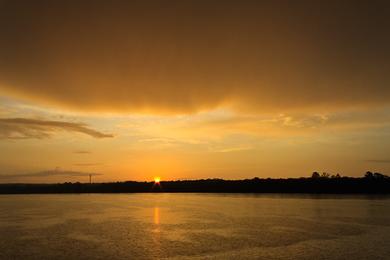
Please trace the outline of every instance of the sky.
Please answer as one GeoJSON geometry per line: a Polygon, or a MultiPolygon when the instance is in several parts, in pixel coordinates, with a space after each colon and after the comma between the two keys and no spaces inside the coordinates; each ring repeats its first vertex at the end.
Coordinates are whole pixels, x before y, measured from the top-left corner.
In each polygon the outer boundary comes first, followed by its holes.
{"type": "Polygon", "coordinates": [[[390,33],[390,4],[386,1],[238,1],[196,0],[90,1],[86,0],[48,1],[0,0],[0,182],[44,182],[89,181],[89,173],[96,182],[132,180],[148,181],[159,175],[163,180],[213,178],[236,179],[259,177],[279,178],[309,176],[314,171],[361,177],[367,170],[390,173],[390,33]]]}

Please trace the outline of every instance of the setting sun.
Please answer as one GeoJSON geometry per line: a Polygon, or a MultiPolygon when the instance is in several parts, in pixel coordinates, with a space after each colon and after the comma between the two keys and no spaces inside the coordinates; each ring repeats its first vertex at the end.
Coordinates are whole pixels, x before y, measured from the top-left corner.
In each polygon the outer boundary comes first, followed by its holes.
{"type": "Polygon", "coordinates": [[[160,182],[160,177],[154,177],[154,182],[157,184],[161,183],[160,182]]]}

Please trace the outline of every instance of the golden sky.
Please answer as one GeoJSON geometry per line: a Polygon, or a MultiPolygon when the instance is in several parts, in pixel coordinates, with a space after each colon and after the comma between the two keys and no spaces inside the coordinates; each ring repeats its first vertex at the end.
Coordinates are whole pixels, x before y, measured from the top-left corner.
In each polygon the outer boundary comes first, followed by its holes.
{"type": "Polygon", "coordinates": [[[385,1],[293,1],[161,1],[154,0],[132,1],[39,1],[0,0],[0,182],[26,182],[87,181],[88,173],[96,173],[95,181],[138,180],[151,180],[157,175],[167,179],[282,177],[308,176],[314,170],[360,177],[367,170],[389,173],[390,167],[390,33],[390,5],[385,1]]]}

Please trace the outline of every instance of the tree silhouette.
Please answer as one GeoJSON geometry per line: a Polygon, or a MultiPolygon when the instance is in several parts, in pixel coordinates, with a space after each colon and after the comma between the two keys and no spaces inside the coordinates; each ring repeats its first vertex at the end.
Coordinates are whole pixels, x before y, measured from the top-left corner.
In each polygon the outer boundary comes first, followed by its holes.
{"type": "Polygon", "coordinates": [[[315,179],[320,178],[320,174],[319,173],[315,171],[314,173],[313,171],[311,178],[315,179]]]}
{"type": "Polygon", "coordinates": [[[379,173],[377,173],[377,172],[373,174],[375,180],[376,179],[384,179],[389,177],[383,174],[379,173]]]}
{"type": "Polygon", "coordinates": [[[369,179],[373,179],[373,173],[371,171],[367,171],[364,176],[365,178],[369,179]]]}

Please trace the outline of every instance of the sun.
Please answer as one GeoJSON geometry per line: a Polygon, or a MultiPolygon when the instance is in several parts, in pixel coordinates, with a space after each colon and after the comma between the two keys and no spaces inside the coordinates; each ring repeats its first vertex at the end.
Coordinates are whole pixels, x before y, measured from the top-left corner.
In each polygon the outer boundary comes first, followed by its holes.
{"type": "Polygon", "coordinates": [[[159,178],[161,177],[154,177],[154,180],[155,184],[159,184],[161,179],[159,178]]]}

